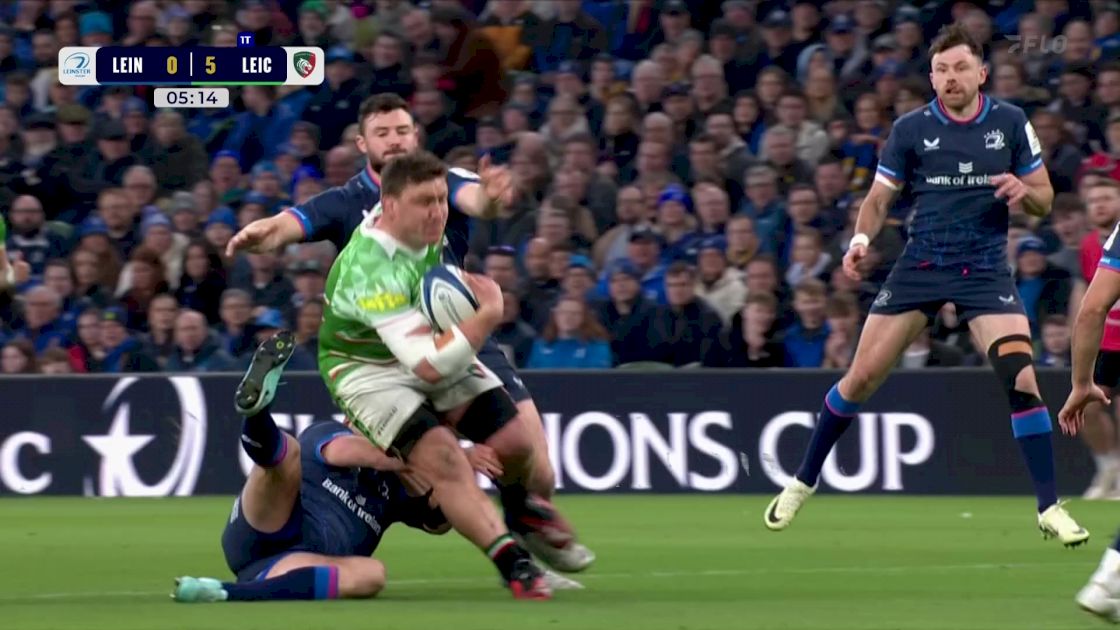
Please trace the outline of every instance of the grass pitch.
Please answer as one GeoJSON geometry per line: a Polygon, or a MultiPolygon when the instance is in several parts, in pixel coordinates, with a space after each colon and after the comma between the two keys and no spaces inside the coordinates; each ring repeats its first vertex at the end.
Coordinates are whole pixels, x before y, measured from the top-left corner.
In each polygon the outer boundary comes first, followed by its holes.
{"type": "Polygon", "coordinates": [[[232,502],[227,498],[157,499],[0,499],[0,628],[15,630],[312,629],[527,630],[545,628],[589,630],[880,629],[1011,629],[1100,628],[1102,623],[1078,610],[1071,600],[1110,543],[1120,516],[1117,503],[1074,503],[1071,512],[1094,533],[1089,545],[1070,551],[1054,541],[1043,542],[1033,520],[1033,498],[814,497],[789,531],[771,534],[760,522],[768,496],[612,496],[562,497],[557,501],[600,557],[591,571],[579,577],[587,590],[558,593],[553,602],[515,602],[498,586],[497,575],[481,555],[452,533],[437,539],[398,525],[389,531],[377,555],[389,566],[389,588],[374,601],[180,605],[168,599],[174,575],[228,577],[218,541],[232,502]]]}

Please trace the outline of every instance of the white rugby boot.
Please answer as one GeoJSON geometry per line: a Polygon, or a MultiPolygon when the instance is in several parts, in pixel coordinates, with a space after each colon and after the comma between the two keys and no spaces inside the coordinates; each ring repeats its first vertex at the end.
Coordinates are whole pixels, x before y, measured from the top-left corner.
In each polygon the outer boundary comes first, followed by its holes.
{"type": "Polygon", "coordinates": [[[1078,524],[1065,509],[1062,502],[1057,502],[1038,515],[1038,526],[1043,535],[1044,539],[1057,538],[1067,547],[1075,547],[1088,541],[1090,533],[1078,524]]]}
{"type": "Polygon", "coordinates": [[[778,531],[787,528],[803,505],[815,491],[814,487],[809,486],[795,477],[786,488],[769,503],[764,515],[764,523],[769,530],[778,531]]]}

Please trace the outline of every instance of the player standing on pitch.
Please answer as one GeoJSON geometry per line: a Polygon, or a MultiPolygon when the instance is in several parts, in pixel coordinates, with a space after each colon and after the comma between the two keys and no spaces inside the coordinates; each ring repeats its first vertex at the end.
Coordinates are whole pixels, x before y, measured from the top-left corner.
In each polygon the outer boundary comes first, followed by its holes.
{"type": "MultiPolygon", "coordinates": [[[[506,475],[498,484],[507,525],[534,554],[559,571],[584,571],[594,560],[594,553],[568,535],[558,512],[547,501],[554,493],[555,477],[549,457],[542,419],[526,387],[506,357],[491,339],[479,353],[480,361],[499,378],[518,406],[519,415],[510,422],[476,426],[465,438],[491,447],[498,455],[506,475]]],[[[366,167],[342,186],[326,190],[300,205],[272,217],[252,222],[232,238],[226,252],[232,256],[237,250],[270,251],[298,242],[330,240],[340,253],[368,212],[376,207],[381,197],[380,171],[391,158],[419,150],[418,129],[405,101],[393,93],[372,95],[359,107],[357,147],[369,159],[366,167]]],[[[471,218],[494,219],[512,195],[510,175],[506,168],[491,166],[485,157],[477,174],[457,168],[448,170],[449,212],[445,234],[444,261],[462,265],[467,252],[471,218]]]]}
{"type": "MultiPolygon", "coordinates": [[[[1072,344],[1072,388],[1064,406],[1059,413],[1059,422],[1066,433],[1076,434],[1084,424],[1086,411],[1094,403],[1111,404],[1102,387],[1094,383],[1094,369],[1109,312],[1120,299],[1120,225],[1118,225],[1104,244],[1104,251],[1081,305],[1074,325],[1072,344]]],[[[1083,609],[1113,622],[1120,622],[1120,536],[1106,551],[1098,568],[1078,594],[1075,600],[1083,609]]],[[[1110,179],[1093,187],[1104,186],[1120,189],[1120,185],[1110,179]]]]}
{"type": "Polygon", "coordinates": [[[1054,195],[1042,157],[1041,143],[1021,108],[990,98],[979,91],[987,76],[980,45],[957,24],[946,27],[931,45],[931,81],[937,96],[933,102],[900,118],[893,128],[881,155],[874,183],[860,209],[854,234],[843,262],[846,274],[859,278],[858,264],[867,254],[869,243],[879,232],[896,195],[907,185],[916,202],[908,243],[873,304],[852,363],[846,374],[827,394],[803,462],[790,483],[767,507],[763,521],[771,531],[787,528],[815,488],[824,461],[841,435],[848,429],[862,404],[880,387],[903,352],[946,302],[951,302],[984,348],[1011,404],[1011,429],[1019,445],[1036,492],[1038,526],[1046,538],[1056,537],[1068,547],[1084,543],[1090,536],[1057,501],[1050,415],[1039,394],[1032,362],[1032,344],[1028,322],[1006,259],[1009,206],[1035,216],[1047,215],[1054,195]]]}

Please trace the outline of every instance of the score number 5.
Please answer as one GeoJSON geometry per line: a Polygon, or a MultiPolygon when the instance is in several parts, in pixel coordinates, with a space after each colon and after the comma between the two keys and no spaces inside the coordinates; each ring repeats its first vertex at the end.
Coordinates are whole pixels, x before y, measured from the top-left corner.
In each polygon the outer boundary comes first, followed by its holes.
{"type": "Polygon", "coordinates": [[[205,70],[208,75],[213,75],[216,71],[215,56],[207,56],[205,59],[205,70]]]}

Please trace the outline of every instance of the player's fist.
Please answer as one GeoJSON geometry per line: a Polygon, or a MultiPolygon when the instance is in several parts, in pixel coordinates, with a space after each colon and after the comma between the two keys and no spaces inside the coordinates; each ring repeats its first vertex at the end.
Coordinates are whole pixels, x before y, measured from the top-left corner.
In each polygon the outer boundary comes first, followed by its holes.
{"type": "Polygon", "coordinates": [[[868,251],[868,246],[861,244],[854,244],[846,253],[843,260],[843,269],[845,274],[850,278],[854,280],[859,281],[863,279],[863,275],[860,269],[860,263],[867,257],[868,251]]]}
{"type": "Polygon", "coordinates": [[[512,177],[509,169],[503,166],[494,165],[490,157],[488,153],[479,160],[479,172],[480,184],[484,195],[491,202],[505,207],[513,202],[513,186],[512,177]]]}
{"type": "Polygon", "coordinates": [[[1004,173],[990,177],[990,182],[997,187],[993,196],[1004,201],[1009,205],[1017,205],[1021,203],[1029,191],[1026,185],[1017,177],[1009,173],[1004,173]]]}
{"type": "Polygon", "coordinates": [[[1098,386],[1092,384],[1088,385],[1074,385],[1064,405],[1059,413],[1059,424],[1066,435],[1076,435],[1084,422],[1085,408],[1095,402],[1106,405],[1110,405],[1110,400],[1098,386]]]}
{"type": "Polygon", "coordinates": [[[502,293],[501,288],[490,278],[484,275],[464,273],[464,277],[479,302],[479,311],[486,310],[493,314],[501,315],[504,309],[502,293]]]}

